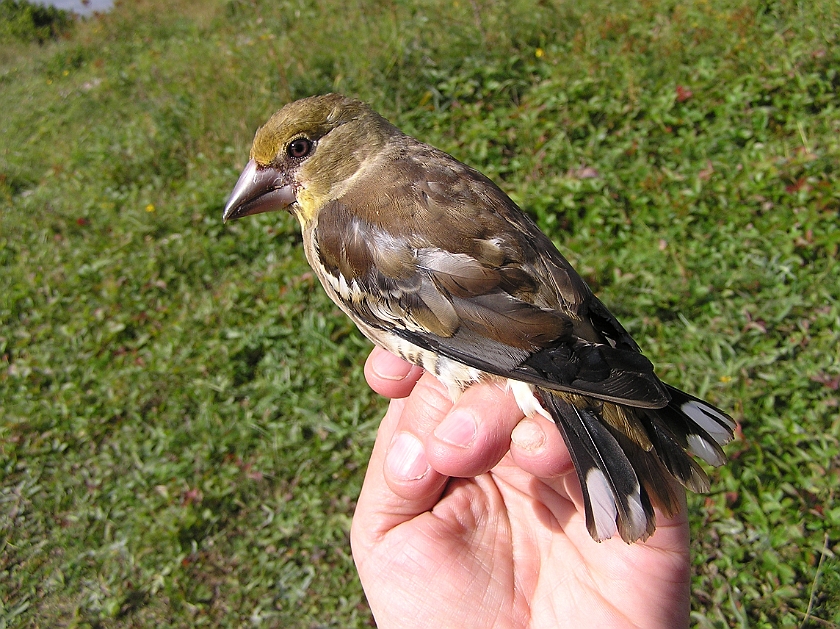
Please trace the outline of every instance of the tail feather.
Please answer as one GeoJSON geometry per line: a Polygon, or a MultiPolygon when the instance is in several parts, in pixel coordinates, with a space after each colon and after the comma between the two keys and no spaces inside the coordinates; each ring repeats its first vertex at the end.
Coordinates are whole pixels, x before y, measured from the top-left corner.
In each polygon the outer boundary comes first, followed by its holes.
{"type": "Polygon", "coordinates": [[[657,416],[658,410],[648,413],[640,413],[641,419],[648,431],[656,454],[669,473],[688,489],[696,493],[705,493],[709,491],[710,483],[708,476],[705,472],[691,457],[686,451],[687,444],[681,444],[667,425],[657,416]]]}
{"type": "Polygon", "coordinates": [[[548,391],[540,390],[541,397],[562,434],[571,454],[582,488],[587,528],[591,536],[598,542],[611,537],[617,532],[628,543],[640,539],[645,539],[651,534],[655,526],[651,504],[643,490],[633,467],[619,444],[593,409],[576,407],[548,391]]]}
{"type": "MultiPolygon", "coordinates": [[[[611,429],[613,435],[634,469],[642,487],[642,497],[660,509],[668,518],[678,514],[682,503],[680,499],[678,485],[674,481],[670,472],[659,457],[643,449],[626,436],[615,430],[611,429]]],[[[651,533],[655,524],[651,508],[651,533]]],[[[692,460],[681,450],[685,459],[692,460]]]]}
{"type": "Polygon", "coordinates": [[[671,397],[670,407],[676,406],[698,426],[712,436],[719,445],[724,445],[732,439],[736,424],[733,419],[721,410],[702,400],[686,393],[670,385],[665,385],[671,397]]]}
{"type": "Polygon", "coordinates": [[[568,448],[581,484],[587,529],[595,541],[607,539],[617,533],[628,543],[648,537],[655,529],[654,505],[670,517],[679,511],[681,503],[675,480],[694,492],[703,493],[709,490],[709,478],[690,454],[712,465],[720,465],[726,460],[721,446],[731,440],[736,424],[728,415],[711,405],[668,385],[671,401],[661,409],[623,408],[636,430],[646,433],[647,439],[640,439],[638,434],[629,435],[621,424],[604,418],[605,403],[592,400],[592,405],[579,403],[580,398],[566,400],[564,394],[537,388],[539,398],[559,429],[568,448]]]}
{"type": "Polygon", "coordinates": [[[667,426],[685,449],[712,466],[720,466],[725,462],[726,458],[721,446],[731,440],[736,423],[719,409],[674,387],[667,386],[671,399],[666,407],[648,412],[648,415],[655,415],[667,426]]]}

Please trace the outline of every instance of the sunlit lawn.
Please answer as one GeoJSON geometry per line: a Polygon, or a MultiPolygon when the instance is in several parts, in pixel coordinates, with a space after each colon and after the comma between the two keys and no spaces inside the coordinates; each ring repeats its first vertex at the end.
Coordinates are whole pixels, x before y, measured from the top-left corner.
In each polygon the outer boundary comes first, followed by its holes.
{"type": "Polygon", "coordinates": [[[360,368],[370,346],[322,293],[303,258],[296,224],[278,214],[224,226],[220,209],[246,158],[253,130],[289,99],[336,89],[367,100],[399,126],[487,173],[531,213],[639,341],[663,378],[728,409],[741,425],[727,467],[714,472],[712,494],[690,497],[694,559],[693,617],[698,627],[833,627],[840,625],[840,507],[835,499],[840,480],[840,190],[839,5],[833,0],[589,2],[386,2],[162,2],[125,2],[43,46],[0,34],[0,405],[0,627],[363,627],[372,625],[349,554],[348,525],[384,402],[367,389],[360,368]]]}

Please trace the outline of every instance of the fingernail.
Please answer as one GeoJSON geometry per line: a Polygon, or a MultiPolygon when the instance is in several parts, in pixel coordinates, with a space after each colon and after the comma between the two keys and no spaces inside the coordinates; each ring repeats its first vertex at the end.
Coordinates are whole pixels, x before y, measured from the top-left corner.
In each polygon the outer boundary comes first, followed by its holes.
{"type": "Polygon", "coordinates": [[[380,352],[371,365],[372,371],[380,378],[387,380],[398,381],[405,379],[413,366],[401,358],[389,352],[380,352]]]}
{"type": "Polygon", "coordinates": [[[393,440],[387,455],[387,464],[391,473],[399,479],[406,480],[418,480],[424,477],[430,468],[426,458],[422,443],[412,434],[405,432],[400,432],[393,440]]]}
{"type": "Polygon", "coordinates": [[[535,451],[540,448],[545,444],[546,438],[545,434],[541,426],[537,423],[526,418],[519,422],[511,434],[511,441],[520,448],[530,451],[535,451]]]}
{"type": "Polygon", "coordinates": [[[477,432],[477,423],[475,417],[471,414],[461,410],[456,410],[447,416],[438,426],[434,431],[434,435],[438,438],[450,444],[463,448],[469,447],[475,439],[477,432]]]}

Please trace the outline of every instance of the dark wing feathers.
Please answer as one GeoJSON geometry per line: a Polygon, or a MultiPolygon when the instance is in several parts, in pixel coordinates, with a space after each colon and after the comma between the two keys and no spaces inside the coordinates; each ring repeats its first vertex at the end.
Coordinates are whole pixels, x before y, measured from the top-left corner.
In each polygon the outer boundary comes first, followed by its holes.
{"type": "Polygon", "coordinates": [[[615,349],[607,345],[589,343],[576,338],[574,343],[556,345],[534,352],[516,369],[515,377],[528,382],[561,390],[583,392],[605,400],[629,404],[637,407],[660,408],[670,400],[662,384],[654,374],[652,365],[642,354],[626,350],[615,349]]]}
{"type": "Polygon", "coordinates": [[[605,539],[617,531],[626,542],[647,537],[654,529],[653,505],[670,515],[681,505],[672,479],[695,491],[708,491],[708,477],[687,451],[716,466],[724,461],[721,445],[733,437],[734,422],[722,411],[661,382],[633,339],[591,291],[545,235],[488,179],[433,148],[411,142],[400,147],[388,179],[361,184],[321,210],[316,228],[316,250],[324,269],[344,291],[339,297],[366,326],[396,335],[417,346],[486,372],[536,385],[539,398],[563,434],[581,482],[588,530],[595,539],[605,539]],[[377,198],[370,199],[370,190],[377,190],[377,198]]]}
{"type": "Polygon", "coordinates": [[[501,291],[494,291],[488,294],[478,295],[471,298],[453,297],[452,302],[463,326],[486,337],[517,348],[536,351],[545,345],[568,337],[572,327],[571,322],[565,317],[553,311],[543,310],[525,302],[516,299],[501,291]]]}
{"type": "Polygon", "coordinates": [[[593,295],[587,303],[587,307],[586,314],[589,321],[598,334],[605,339],[613,347],[620,349],[630,350],[631,352],[642,353],[637,344],[613,315],[609,311],[598,298],[593,295]]]}
{"type": "Polygon", "coordinates": [[[397,315],[389,320],[406,320],[406,331],[395,332],[421,347],[433,346],[443,355],[494,374],[560,390],[583,392],[603,399],[647,407],[660,407],[669,400],[650,363],[630,343],[613,341],[629,336],[604,308],[595,325],[584,316],[594,295],[550,241],[497,187],[481,175],[447,157],[449,167],[414,172],[418,159],[406,160],[389,183],[415,199],[406,205],[405,194],[388,193],[388,187],[374,199],[355,199],[351,196],[369,189],[361,185],[320,210],[316,231],[317,252],[325,270],[365,294],[350,296],[354,311],[372,328],[382,328],[381,309],[389,309],[397,315]],[[484,343],[492,341],[502,345],[494,353],[524,358],[511,368],[511,361],[490,362],[484,343]]]}

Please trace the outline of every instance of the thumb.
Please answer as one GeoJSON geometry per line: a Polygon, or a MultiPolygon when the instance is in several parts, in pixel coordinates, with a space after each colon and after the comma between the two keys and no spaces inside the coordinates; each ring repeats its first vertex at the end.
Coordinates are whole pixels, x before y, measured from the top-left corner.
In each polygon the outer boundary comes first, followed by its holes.
{"type": "Polygon", "coordinates": [[[421,378],[408,398],[393,400],[379,428],[351,527],[351,541],[355,553],[362,548],[369,548],[395,527],[431,509],[440,499],[449,477],[434,470],[429,463],[424,444],[428,436],[453,407],[446,390],[432,375],[426,374],[421,378]]]}

